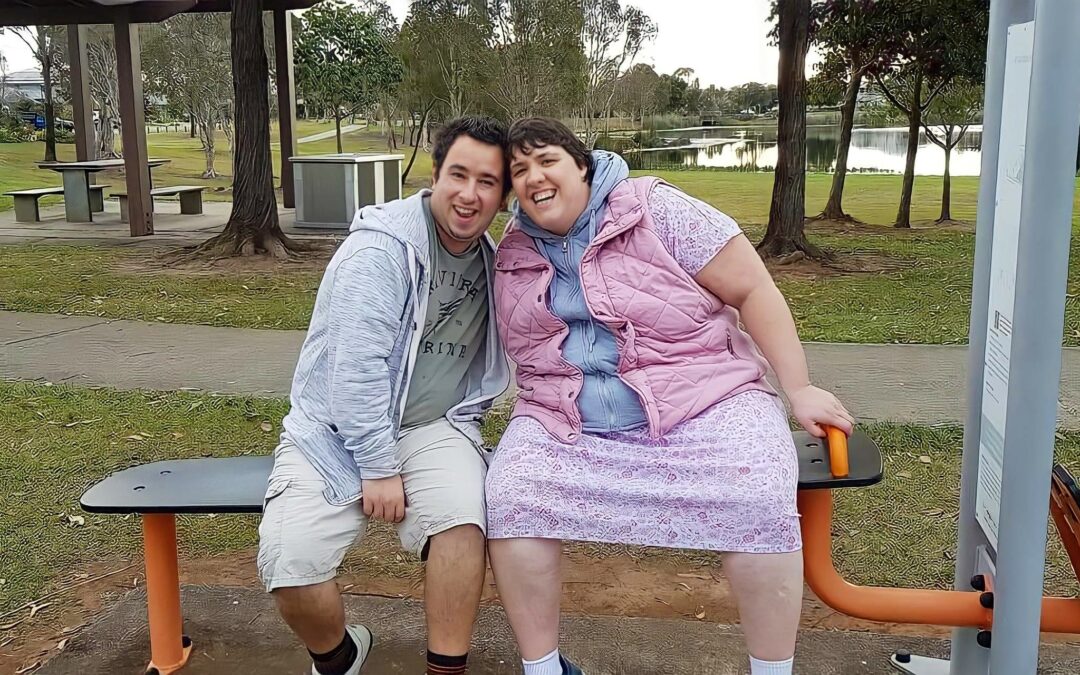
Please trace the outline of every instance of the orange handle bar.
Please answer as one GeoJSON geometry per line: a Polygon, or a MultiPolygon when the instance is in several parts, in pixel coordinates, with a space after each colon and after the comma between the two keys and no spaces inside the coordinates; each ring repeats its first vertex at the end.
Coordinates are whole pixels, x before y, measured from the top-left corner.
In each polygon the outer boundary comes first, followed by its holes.
{"type": "Polygon", "coordinates": [[[830,426],[825,426],[830,463],[830,470],[834,478],[842,478],[848,476],[849,470],[849,461],[847,439],[846,434],[838,428],[830,426]]]}

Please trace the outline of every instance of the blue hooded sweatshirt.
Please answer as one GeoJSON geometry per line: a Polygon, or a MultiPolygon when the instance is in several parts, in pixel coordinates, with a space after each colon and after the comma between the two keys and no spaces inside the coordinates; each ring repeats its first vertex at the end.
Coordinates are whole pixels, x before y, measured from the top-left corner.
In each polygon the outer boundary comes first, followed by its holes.
{"type": "Polygon", "coordinates": [[[585,249],[594,238],[607,208],[607,197],[614,187],[629,176],[628,166],[619,155],[605,151],[593,151],[594,169],[589,204],[565,236],[552,234],[532,222],[518,203],[514,204],[514,213],[524,233],[532,237],[539,251],[555,267],[555,276],[549,289],[548,302],[553,313],[569,325],[569,333],[562,346],[563,357],[584,372],[583,384],[577,403],[583,422],[583,430],[588,433],[602,433],[628,430],[646,426],[647,419],[639,397],[617,374],[618,354],[615,337],[606,326],[593,319],[586,304],[580,274],[580,266],[585,249]]]}

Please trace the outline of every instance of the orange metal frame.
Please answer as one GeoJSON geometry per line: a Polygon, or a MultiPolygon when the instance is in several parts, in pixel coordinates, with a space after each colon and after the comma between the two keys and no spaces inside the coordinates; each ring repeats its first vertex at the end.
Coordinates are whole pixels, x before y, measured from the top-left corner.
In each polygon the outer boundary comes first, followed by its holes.
{"type": "MultiPolygon", "coordinates": [[[[825,604],[846,615],[878,622],[990,628],[993,620],[992,595],[985,591],[934,590],[863,586],[848,583],[836,570],[832,556],[831,539],[833,502],[831,489],[800,490],[798,500],[802,528],[805,578],[808,585],[825,604]]],[[[175,520],[174,514],[143,514],[148,616],[151,645],[151,660],[146,672],[161,675],[171,675],[185,666],[192,650],[190,639],[184,635],[180,597],[175,520]]],[[[1080,580],[1080,509],[1074,500],[1066,499],[1067,491],[1055,476],[1051,511],[1077,575],[1080,580]]],[[[1041,631],[1059,633],[1080,633],[1080,598],[1044,597],[1042,604],[1041,631]]],[[[834,428],[827,428],[831,471],[836,478],[847,476],[849,463],[846,435],[834,428]]]]}
{"type": "MultiPolygon", "coordinates": [[[[801,490],[797,499],[802,522],[805,578],[809,586],[824,603],[843,614],[872,621],[962,627],[991,628],[993,619],[992,596],[984,598],[985,592],[971,591],[909,589],[855,585],[848,582],[835,570],[831,547],[832,501],[831,489],[801,490]]],[[[1066,633],[1080,633],[1080,598],[1043,597],[1041,630],[1045,632],[1066,633]]],[[[841,433],[837,436],[831,428],[828,437],[831,459],[840,458],[839,466],[846,476],[847,458],[846,437],[841,433]]],[[[1074,550],[1080,555],[1080,546],[1074,538],[1070,556],[1074,550]]]]}
{"type": "Polygon", "coordinates": [[[148,617],[151,646],[151,660],[146,672],[168,675],[181,669],[188,661],[192,648],[190,640],[183,634],[183,623],[180,600],[175,518],[174,514],[143,514],[143,518],[148,617]]]}

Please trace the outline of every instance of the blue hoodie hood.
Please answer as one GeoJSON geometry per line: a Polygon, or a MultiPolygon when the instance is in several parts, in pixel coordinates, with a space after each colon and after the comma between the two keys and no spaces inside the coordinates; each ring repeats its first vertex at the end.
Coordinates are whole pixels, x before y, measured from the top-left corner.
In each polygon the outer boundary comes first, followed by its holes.
{"type": "MultiPolygon", "coordinates": [[[[605,206],[607,197],[615,186],[629,176],[629,168],[624,159],[617,154],[607,151],[595,150],[591,153],[594,163],[594,172],[590,192],[589,203],[570,229],[567,236],[578,239],[581,233],[588,232],[587,243],[595,236],[595,229],[599,214],[605,206]]],[[[515,199],[513,207],[513,213],[523,231],[534,239],[551,241],[562,240],[565,236],[553,234],[533,223],[521,206],[520,201],[515,199]]]]}

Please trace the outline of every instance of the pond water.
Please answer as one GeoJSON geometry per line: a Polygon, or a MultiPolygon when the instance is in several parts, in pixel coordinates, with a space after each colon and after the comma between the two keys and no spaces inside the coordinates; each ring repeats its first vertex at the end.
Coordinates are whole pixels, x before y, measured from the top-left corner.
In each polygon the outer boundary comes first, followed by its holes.
{"type": "MultiPolygon", "coordinates": [[[[731,126],[660,130],[657,134],[667,147],[628,152],[624,156],[633,169],[658,169],[680,167],[721,168],[750,171],[773,170],[777,156],[777,130],[771,127],[731,126]]],[[[908,133],[906,128],[855,128],[847,164],[850,172],[904,173],[908,133]]],[[[839,127],[830,125],[807,127],[807,170],[819,172],[833,172],[840,135],[839,127]]],[[[981,127],[973,124],[952,153],[951,174],[959,176],[978,176],[981,168],[981,127]]],[[[940,175],[944,173],[945,153],[921,132],[915,170],[918,175],[940,175]]]]}

